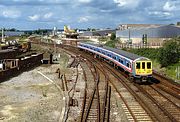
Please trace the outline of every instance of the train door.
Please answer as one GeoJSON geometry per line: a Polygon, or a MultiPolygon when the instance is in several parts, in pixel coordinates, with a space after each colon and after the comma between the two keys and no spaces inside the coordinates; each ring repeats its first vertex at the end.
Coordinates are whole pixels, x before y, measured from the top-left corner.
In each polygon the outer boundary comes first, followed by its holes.
{"type": "Polygon", "coordinates": [[[146,68],[146,74],[152,74],[152,62],[151,61],[147,61],[146,64],[147,68],[146,66],[147,70],[146,68]]]}
{"type": "Polygon", "coordinates": [[[136,62],[135,65],[135,71],[136,75],[140,75],[141,73],[141,62],[136,62]]]}

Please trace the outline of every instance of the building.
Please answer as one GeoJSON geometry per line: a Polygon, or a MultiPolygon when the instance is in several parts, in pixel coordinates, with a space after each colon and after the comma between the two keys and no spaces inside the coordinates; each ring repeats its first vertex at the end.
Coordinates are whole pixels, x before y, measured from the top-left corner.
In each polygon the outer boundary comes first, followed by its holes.
{"type": "Polygon", "coordinates": [[[146,43],[150,45],[157,45],[161,46],[163,44],[164,40],[168,40],[174,37],[180,36],[180,28],[172,25],[162,25],[164,26],[154,27],[146,27],[132,28],[124,30],[117,30],[116,33],[116,37],[120,38],[121,42],[124,43],[141,44],[143,44],[144,39],[146,36],[147,41],[146,43]]]}
{"type": "Polygon", "coordinates": [[[91,31],[86,31],[82,34],[79,36],[109,36],[113,33],[116,33],[116,30],[112,29],[105,29],[107,30],[103,30],[91,31]]]}
{"type": "Polygon", "coordinates": [[[19,36],[24,35],[24,32],[17,31],[19,32],[15,31],[4,31],[4,35],[7,37],[12,36],[19,36]]]}
{"type": "Polygon", "coordinates": [[[150,27],[158,27],[163,25],[157,24],[120,24],[118,27],[119,30],[124,30],[132,28],[137,28],[150,27]]]}

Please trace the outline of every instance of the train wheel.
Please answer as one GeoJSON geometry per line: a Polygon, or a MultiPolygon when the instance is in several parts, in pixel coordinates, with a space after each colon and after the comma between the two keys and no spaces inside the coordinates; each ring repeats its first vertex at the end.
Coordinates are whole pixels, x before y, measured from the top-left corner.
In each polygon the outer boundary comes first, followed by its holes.
{"type": "Polygon", "coordinates": [[[141,78],[136,78],[135,77],[134,82],[140,84],[141,82],[141,78]]]}

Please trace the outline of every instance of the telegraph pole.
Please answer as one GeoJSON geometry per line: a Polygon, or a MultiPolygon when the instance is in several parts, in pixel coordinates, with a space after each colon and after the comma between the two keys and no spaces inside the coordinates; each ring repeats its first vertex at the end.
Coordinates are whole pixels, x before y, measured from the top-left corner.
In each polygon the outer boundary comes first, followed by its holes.
{"type": "Polygon", "coordinates": [[[1,47],[1,43],[4,42],[4,28],[2,28],[2,35],[0,43],[0,51],[2,48],[1,47]]]}

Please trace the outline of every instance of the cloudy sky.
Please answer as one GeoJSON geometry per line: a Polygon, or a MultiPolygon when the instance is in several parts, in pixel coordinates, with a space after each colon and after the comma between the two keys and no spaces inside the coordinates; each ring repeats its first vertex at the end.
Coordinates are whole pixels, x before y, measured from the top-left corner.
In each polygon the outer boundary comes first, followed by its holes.
{"type": "Polygon", "coordinates": [[[175,23],[180,20],[180,0],[0,0],[0,28],[3,27],[7,28],[28,29],[48,28],[52,28],[55,26],[62,29],[64,25],[70,25],[71,28],[106,28],[111,27],[109,28],[114,28],[118,26],[118,24],[133,23],[148,23],[166,24],[175,23]]]}

